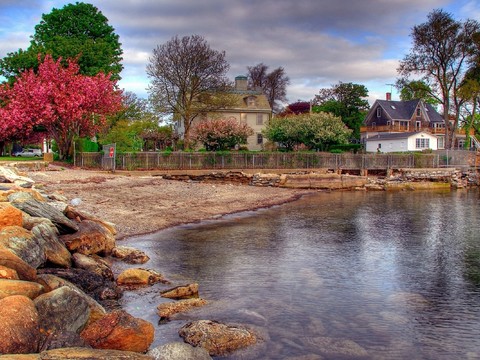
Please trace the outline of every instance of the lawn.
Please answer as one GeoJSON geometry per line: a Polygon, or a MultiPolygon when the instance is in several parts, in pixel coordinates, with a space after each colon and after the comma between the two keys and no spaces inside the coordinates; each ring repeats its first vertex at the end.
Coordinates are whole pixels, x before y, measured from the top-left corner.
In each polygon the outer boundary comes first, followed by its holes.
{"type": "Polygon", "coordinates": [[[43,161],[43,157],[22,157],[4,156],[0,156],[0,162],[3,161],[43,161]]]}

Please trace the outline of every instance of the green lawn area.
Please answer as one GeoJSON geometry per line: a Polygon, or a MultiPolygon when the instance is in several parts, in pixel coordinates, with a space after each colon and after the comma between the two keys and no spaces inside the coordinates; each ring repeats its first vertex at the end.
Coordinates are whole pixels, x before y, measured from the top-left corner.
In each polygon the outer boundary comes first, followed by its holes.
{"type": "Polygon", "coordinates": [[[3,161],[38,161],[42,160],[43,162],[43,157],[20,157],[6,156],[4,157],[0,156],[0,162],[3,161]]]}

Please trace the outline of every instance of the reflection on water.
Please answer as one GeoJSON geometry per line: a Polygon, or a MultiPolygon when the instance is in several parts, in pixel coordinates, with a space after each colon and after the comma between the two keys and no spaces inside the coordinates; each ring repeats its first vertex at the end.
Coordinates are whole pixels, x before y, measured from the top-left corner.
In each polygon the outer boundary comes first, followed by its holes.
{"type": "MultiPolygon", "coordinates": [[[[155,345],[178,340],[177,330],[189,320],[201,318],[248,324],[260,332],[265,341],[253,351],[229,357],[251,359],[326,358],[431,359],[480,358],[480,203],[478,191],[459,192],[365,193],[355,192],[321,193],[275,208],[237,215],[206,223],[175,228],[152,235],[129,239],[126,243],[146,251],[153,258],[145,266],[156,269],[178,284],[194,281],[200,283],[200,296],[212,301],[210,305],[179,316],[167,324],[157,325],[155,345]]],[[[156,287],[126,294],[123,301],[127,310],[156,324],[158,319],[154,308],[163,301],[156,287]]]]}

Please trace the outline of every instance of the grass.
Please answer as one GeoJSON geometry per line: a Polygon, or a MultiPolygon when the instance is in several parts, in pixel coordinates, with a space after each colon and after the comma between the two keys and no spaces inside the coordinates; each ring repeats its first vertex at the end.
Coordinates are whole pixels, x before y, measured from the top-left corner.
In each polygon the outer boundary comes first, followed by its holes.
{"type": "Polygon", "coordinates": [[[21,157],[5,156],[1,157],[0,155],[0,161],[38,161],[42,160],[43,162],[43,157],[21,157]]]}

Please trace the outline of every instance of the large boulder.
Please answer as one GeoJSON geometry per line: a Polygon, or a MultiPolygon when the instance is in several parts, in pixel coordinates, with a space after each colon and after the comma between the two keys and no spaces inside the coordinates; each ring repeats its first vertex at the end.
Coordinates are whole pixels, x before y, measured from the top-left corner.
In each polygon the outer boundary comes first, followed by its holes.
{"type": "Polygon", "coordinates": [[[147,354],[151,356],[157,360],[210,360],[212,359],[207,350],[201,347],[195,347],[190,345],[190,344],[178,342],[173,342],[155,348],[150,350],[147,354]]]}
{"type": "Polygon", "coordinates": [[[198,284],[196,283],[186,285],[182,286],[178,286],[174,288],[166,290],[161,292],[161,296],[165,298],[174,299],[178,300],[179,299],[185,299],[198,297],[198,284]]]}
{"type": "Polygon", "coordinates": [[[134,317],[122,310],[118,310],[106,315],[98,321],[91,324],[81,333],[82,338],[93,348],[122,350],[126,351],[143,352],[147,351],[154,338],[154,328],[152,324],[145,320],[134,317]]]}
{"type": "MultiPolygon", "coordinates": [[[[70,287],[64,286],[35,298],[34,302],[39,314],[39,322],[44,342],[52,338],[57,338],[63,334],[79,334],[87,324],[90,314],[90,309],[86,300],[70,287]]],[[[72,336],[70,340],[73,344],[71,342],[66,344],[62,341],[59,347],[73,346],[78,345],[79,337],[72,336]]],[[[48,344],[47,348],[54,348],[53,344],[48,344]]]]}
{"type": "Polygon", "coordinates": [[[112,256],[130,264],[143,264],[149,261],[150,258],[142,251],[132,247],[122,246],[116,246],[112,251],[112,256]]]}
{"type": "Polygon", "coordinates": [[[35,280],[37,276],[36,270],[15,254],[10,250],[6,248],[0,244],[0,265],[7,267],[16,271],[20,279],[25,280],[35,280]]]}
{"type": "Polygon", "coordinates": [[[84,211],[82,211],[72,206],[68,205],[67,206],[64,211],[65,215],[70,219],[74,219],[80,222],[83,221],[88,220],[96,222],[102,225],[109,230],[112,234],[112,235],[116,235],[117,233],[116,228],[115,230],[115,225],[111,223],[98,218],[91,214],[84,211]]]}
{"type": "Polygon", "coordinates": [[[6,226],[22,226],[23,220],[22,211],[21,211],[7,202],[0,202],[0,229],[6,226]]]}
{"type": "Polygon", "coordinates": [[[51,220],[59,230],[62,233],[70,233],[78,231],[78,227],[76,223],[67,218],[63,213],[47,203],[37,200],[30,194],[26,192],[17,192],[8,196],[10,203],[17,208],[32,216],[47,218],[51,220]]]}
{"type": "Polygon", "coordinates": [[[43,351],[39,354],[17,355],[0,355],[0,360],[79,360],[153,360],[154,358],[148,355],[133,352],[114,350],[110,350],[94,349],[82,347],[70,347],[66,348],[60,348],[43,351]]]}
{"type": "Polygon", "coordinates": [[[22,295],[31,299],[34,299],[44,292],[44,287],[40,284],[33,282],[20,280],[0,279],[0,299],[6,298],[6,297],[14,295],[22,295]]]}
{"type": "Polygon", "coordinates": [[[110,255],[110,254],[115,246],[115,239],[112,233],[105,227],[101,224],[90,220],[83,220],[79,225],[76,233],[61,236],[61,240],[65,243],[66,247],[72,252],[78,252],[85,255],[97,254],[106,255],[110,255]]]}
{"type": "Polygon", "coordinates": [[[63,267],[67,268],[71,266],[71,254],[65,246],[59,239],[57,229],[51,226],[50,226],[48,222],[40,223],[33,227],[31,231],[33,236],[43,247],[43,251],[48,262],[57,266],[63,267]]]}
{"type": "Polygon", "coordinates": [[[5,298],[0,300],[0,354],[23,354],[34,353],[38,351],[40,337],[39,336],[39,320],[38,313],[32,300],[25,296],[18,295],[5,298]]]}
{"type": "Polygon", "coordinates": [[[21,175],[13,168],[0,166],[0,182],[5,183],[13,183],[21,187],[26,188],[30,188],[33,186],[34,182],[33,180],[27,177],[21,175]]]}
{"type": "Polygon", "coordinates": [[[165,283],[169,283],[161,274],[155,271],[150,269],[133,268],[131,269],[127,269],[118,275],[117,280],[118,285],[134,287],[137,286],[142,286],[151,285],[160,282],[165,283]]]}
{"type": "Polygon", "coordinates": [[[43,248],[36,237],[35,238],[31,232],[19,226],[8,226],[0,229],[0,243],[22,259],[33,268],[38,268],[46,262],[46,256],[43,248]]]}
{"type": "Polygon", "coordinates": [[[19,278],[17,272],[13,269],[11,269],[2,265],[0,265],[0,279],[4,279],[19,280],[19,278]]]}
{"type": "Polygon", "coordinates": [[[113,273],[111,269],[111,265],[104,259],[96,255],[92,255],[88,256],[80,253],[75,253],[72,257],[74,267],[86,270],[97,274],[101,276],[106,279],[113,281],[114,277],[113,273]]]}
{"type": "Polygon", "coordinates": [[[206,349],[211,356],[224,356],[236,350],[247,347],[256,343],[257,339],[256,335],[250,330],[244,327],[233,325],[223,324],[219,322],[207,320],[200,320],[186,323],[179,331],[179,335],[188,343],[194,346],[200,346],[206,349]]]}
{"type": "Polygon", "coordinates": [[[180,300],[175,302],[171,302],[163,303],[157,306],[157,314],[160,316],[161,320],[168,319],[173,315],[178,313],[185,312],[194,308],[203,306],[207,304],[206,300],[198,298],[193,298],[189,299],[180,300]]]}

